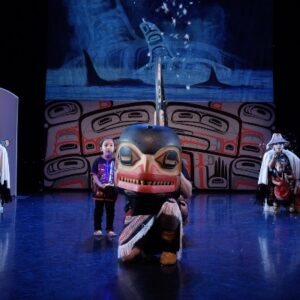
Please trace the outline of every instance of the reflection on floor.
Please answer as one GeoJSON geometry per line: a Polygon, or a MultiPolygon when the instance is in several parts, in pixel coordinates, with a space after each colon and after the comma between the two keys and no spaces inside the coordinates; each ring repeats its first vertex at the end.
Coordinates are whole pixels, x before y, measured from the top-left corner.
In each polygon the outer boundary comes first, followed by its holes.
{"type": "MultiPolygon", "coordinates": [[[[163,268],[155,261],[148,261],[132,265],[123,265],[117,262],[117,238],[109,239],[105,236],[97,239],[93,237],[93,203],[88,193],[74,193],[68,192],[26,197],[21,197],[4,206],[4,213],[0,215],[0,299],[44,299],[121,299],[165,299],[300,299],[300,216],[283,211],[276,215],[264,215],[261,207],[254,205],[255,194],[197,194],[190,200],[190,209],[189,224],[185,226],[184,246],[182,259],[176,266],[163,268]]],[[[119,198],[116,207],[115,230],[119,233],[122,227],[124,199],[119,198]]]]}

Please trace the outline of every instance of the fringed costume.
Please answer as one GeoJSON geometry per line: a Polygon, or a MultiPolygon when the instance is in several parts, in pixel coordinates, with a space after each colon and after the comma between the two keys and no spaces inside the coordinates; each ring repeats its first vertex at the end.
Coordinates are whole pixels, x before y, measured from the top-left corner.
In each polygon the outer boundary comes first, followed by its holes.
{"type": "Polygon", "coordinates": [[[125,194],[128,202],[124,228],[119,239],[118,258],[123,261],[130,261],[140,254],[159,254],[161,264],[166,265],[175,264],[181,255],[182,241],[182,216],[178,200],[180,187],[181,159],[181,148],[178,136],[169,128],[144,124],[127,127],[120,138],[116,159],[115,183],[125,194]]]}

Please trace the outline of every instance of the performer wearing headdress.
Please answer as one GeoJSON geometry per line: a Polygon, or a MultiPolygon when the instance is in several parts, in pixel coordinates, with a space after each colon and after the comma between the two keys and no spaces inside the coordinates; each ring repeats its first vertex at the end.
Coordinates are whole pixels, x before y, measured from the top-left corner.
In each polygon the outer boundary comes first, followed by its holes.
{"type": "Polygon", "coordinates": [[[189,191],[189,187],[182,178],[181,147],[178,136],[171,128],[141,124],[127,127],[120,137],[116,160],[115,183],[125,194],[129,201],[130,211],[125,220],[125,225],[119,239],[118,257],[123,261],[130,261],[140,254],[160,254],[160,262],[164,265],[175,264],[181,255],[182,241],[182,228],[183,222],[180,204],[177,199],[183,190],[189,191]],[[184,187],[180,188],[181,183],[184,187]]]}
{"type": "MultiPolygon", "coordinates": [[[[278,201],[283,200],[288,200],[290,211],[293,212],[294,210],[294,205],[295,183],[300,177],[300,159],[291,151],[283,148],[288,144],[288,141],[282,137],[281,133],[274,133],[271,139],[267,145],[267,151],[264,155],[262,161],[258,182],[259,188],[266,191],[264,199],[266,199],[264,209],[267,211],[278,211],[278,201]],[[290,192],[283,197],[285,199],[279,199],[283,198],[278,191],[281,189],[276,188],[274,193],[274,188],[279,184],[278,179],[276,185],[276,176],[282,173],[278,171],[279,164],[284,168],[284,172],[286,175],[286,181],[289,176],[289,182],[290,192]]],[[[297,206],[296,208],[297,212],[299,209],[297,206]]]]}

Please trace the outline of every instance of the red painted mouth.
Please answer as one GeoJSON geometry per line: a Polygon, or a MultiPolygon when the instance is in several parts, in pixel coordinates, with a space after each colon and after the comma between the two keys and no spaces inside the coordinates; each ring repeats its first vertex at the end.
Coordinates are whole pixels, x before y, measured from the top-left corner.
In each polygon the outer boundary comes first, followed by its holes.
{"type": "Polygon", "coordinates": [[[180,178],[179,176],[158,175],[146,174],[131,174],[119,172],[116,175],[116,185],[120,188],[131,191],[143,193],[154,193],[152,194],[161,193],[171,193],[177,191],[179,186],[180,178]]]}

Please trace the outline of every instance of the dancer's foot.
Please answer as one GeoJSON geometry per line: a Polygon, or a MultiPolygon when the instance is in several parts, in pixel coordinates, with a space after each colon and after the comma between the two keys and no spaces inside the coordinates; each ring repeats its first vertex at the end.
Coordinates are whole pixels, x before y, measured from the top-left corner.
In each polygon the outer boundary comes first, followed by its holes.
{"type": "Polygon", "coordinates": [[[160,257],[160,263],[163,265],[171,265],[176,264],[177,260],[177,255],[175,253],[169,252],[163,252],[160,257]]]}
{"type": "Polygon", "coordinates": [[[117,235],[114,231],[110,230],[110,232],[109,230],[107,234],[108,236],[109,237],[115,237],[117,235]]]}
{"type": "Polygon", "coordinates": [[[102,236],[103,234],[101,230],[98,230],[94,231],[94,236],[102,236]]]}
{"type": "Polygon", "coordinates": [[[133,260],[135,258],[140,254],[141,254],[141,249],[137,247],[133,247],[133,248],[129,254],[124,256],[121,258],[123,262],[129,262],[133,260]]]}

